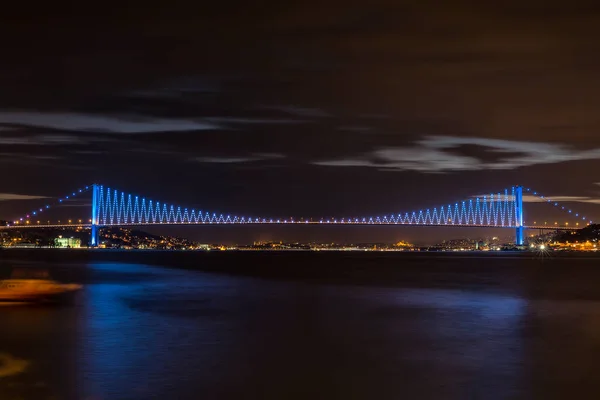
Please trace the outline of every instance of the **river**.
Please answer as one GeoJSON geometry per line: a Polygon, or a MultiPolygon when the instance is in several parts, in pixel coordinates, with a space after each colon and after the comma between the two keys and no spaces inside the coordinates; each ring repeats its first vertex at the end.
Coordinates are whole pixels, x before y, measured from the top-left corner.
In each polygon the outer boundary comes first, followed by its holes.
{"type": "Polygon", "coordinates": [[[0,399],[103,399],[278,399],[531,399],[598,398],[600,391],[597,369],[600,352],[600,257],[591,255],[488,254],[476,253],[447,254],[268,252],[262,253],[226,252],[200,253],[42,250],[2,250],[0,270],[4,275],[14,266],[47,267],[58,280],[85,284],[73,305],[49,306],[0,306],[0,399]]]}

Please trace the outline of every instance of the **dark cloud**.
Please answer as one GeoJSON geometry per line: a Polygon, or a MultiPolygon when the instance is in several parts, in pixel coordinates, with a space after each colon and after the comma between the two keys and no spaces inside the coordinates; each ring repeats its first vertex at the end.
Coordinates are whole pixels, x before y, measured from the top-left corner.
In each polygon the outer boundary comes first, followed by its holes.
{"type": "Polygon", "coordinates": [[[513,169],[541,164],[553,164],[571,161],[594,160],[600,159],[600,148],[579,150],[563,144],[529,142],[482,138],[443,136],[424,137],[409,147],[381,148],[362,155],[357,158],[345,158],[313,162],[317,165],[344,167],[364,167],[383,168],[387,170],[430,172],[466,171],[481,170],[502,170],[513,169]],[[469,155],[461,154],[455,150],[468,145],[476,146],[485,150],[479,154],[495,154],[495,160],[491,161],[469,155]]]}
{"type": "Polygon", "coordinates": [[[218,129],[218,126],[207,122],[171,119],[160,119],[141,116],[122,115],[118,116],[69,113],[52,113],[24,111],[2,111],[0,115],[0,123],[27,126],[48,128],[66,131],[91,132],[105,132],[126,133],[130,134],[172,131],[184,131],[218,129]]]}
{"type": "Polygon", "coordinates": [[[284,154],[262,153],[260,154],[252,154],[248,156],[232,157],[218,157],[210,156],[200,157],[196,157],[190,160],[191,161],[202,163],[230,164],[235,163],[247,163],[251,162],[273,160],[286,158],[284,154]]]}
{"type": "Polygon", "coordinates": [[[47,198],[46,196],[24,195],[20,194],[8,193],[0,193],[0,201],[15,200],[32,200],[43,199],[47,198]]]}

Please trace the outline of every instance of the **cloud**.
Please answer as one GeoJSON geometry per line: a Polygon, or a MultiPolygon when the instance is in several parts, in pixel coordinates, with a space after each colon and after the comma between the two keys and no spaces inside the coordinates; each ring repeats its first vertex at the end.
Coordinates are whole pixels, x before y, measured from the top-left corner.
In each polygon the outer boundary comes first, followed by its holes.
{"type": "Polygon", "coordinates": [[[43,142],[39,140],[35,140],[34,138],[30,137],[0,137],[0,145],[25,145],[46,144],[44,143],[43,142]]]}
{"type": "Polygon", "coordinates": [[[322,166],[345,167],[372,167],[376,165],[372,162],[367,160],[353,159],[337,159],[339,160],[320,161],[314,162],[311,164],[322,166]]]}
{"type": "Polygon", "coordinates": [[[17,137],[13,136],[4,137],[0,136],[0,144],[5,145],[18,145],[27,146],[25,145],[58,146],[68,144],[84,144],[88,142],[80,137],[72,135],[52,134],[54,135],[46,134],[44,135],[22,136],[17,137]]]}
{"type": "Polygon", "coordinates": [[[260,158],[250,157],[195,157],[193,161],[205,163],[221,163],[225,164],[234,163],[240,163],[251,162],[261,160],[260,158]]]}
{"type": "Polygon", "coordinates": [[[24,195],[20,194],[4,193],[0,193],[0,201],[19,200],[30,200],[41,199],[50,198],[47,196],[24,195]]]}
{"type": "Polygon", "coordinates": [[[231,163],[246,163],[251,162],[262,161],[272,159],[278,159],[285,158],[285,155],[281,154],[273,153],[255,153],[250,156],[244,157],[196,157],[190,160],[192,161],[204,163],[233,164],[231,163]]]}
{"type": "Polygon", "coordinates": [[[56,166],[58,161],[63,160],[63,157],[57,155],[41,153],[42,154],[35,154],[24,152],[2,152],[0,155],[0,164],[4,164],[4,168],[8,164],[27,166],[30,167],[34,165],[39,166],[56,166]]]}
{"type": "Polygon", "coordinates": [[[548,202],[548,200],[551,202],[567,203],[572,202],[587,203],[596,204],[600,204],[600,198],[595,198],[587,196],[554,196],[546,197],[545,196],[543,200],[536,196],[526,195],[522,197],[524,202],[548,202]]]}
{"type": "Polygon", "coordinates": [[[221,124],[225,124],[229,123],[234,124],[246,124],[279,125],[308,123],[310,121],[294,119],[280,119],[258,118],[249,118],[227,117],[207,117],[203,119],[211,123],[221,124]]]}
{"type": "Polygon", "coordinates": [[[336,159],[313,162],[314,165],[344,167],[370,167],[388,170],[430,172],[465,171],[485,169],[497,170],[514,169],[527,166],[558,163],[570,161],[600,159],[600,149],[579,150],[563,144],[506,140],[470,137],[440,136],[428,136],[407,147],[391,147],[374,150],[355,158],[336,159]],[[460,154],[460,150],[467,146],[475,147],[483,151],[480,157],[460,154]],[[491,161],[484,159],[489,155],[498,156],[497,160],[491,161]]]}
{"type": "MultiPolygon", "coordinates": [[[[587,196],[546,196],[542,198],[532,195],[523,195],[523,202],[528,203],[570,203],[581,203],[600,204],[600,198],[595,198],[587,196]]],[[[479,194],[471,197],[482,199],[484,195],[489,198],[491,194],[479,194]]],[[[511,201],[515,198],[511,195],[507,196],[508,201],[511,201]]],[[[504,196],[501,192],[502,199],[504,199],[504,196]]],[[[493,193],[495,197],[498,193],[493,193]]]]}
{"type": "MultiPolygon", "coordinates": [[[[46,112],[16,111],[0,112],[0,123],[7,123],[33,127],[47,128],[75,132],[141,134],[163,132],[186,132],[190,131],[223,129],[223,124],[260,125],[281,125],[306,123],[311,121],[297,119],[222,117],[206,117],[194,119],[161,118],[127,115],[103,115],[65,112],[58,113],[46,112]]],[[[47,135],[43,137],[30,138],[14,137],[0,137],[0,144],[15,145],[39,144],[44,145],[80,142],[84,140],[71,135],[47,135]]],[[[16,129],[5,129],[8,131],[16,129]]]]}
{"type": "Polygon", "coordinates": [[[110,116],[76,113],[56,113],[21,111],[13,111],[9,112],[0,112],[0,123],[20,124],[21,125],[84,132],[126,133],[128,134],[173,131],[186,131],[220,129],[220,127],[211,122],[180,119],[166,119],[131,116],[110,116]]]}
{"type": "Polygon", "coordinates": [[[454,149],[466,145],[471,145],[480,146],[487,149],[492,152],[503,154],[515,153],[519,155],[503,158],[497,162],[483,163],[483,168],[490,169],[514,169],[520,167],[541,164],[550,164],[570,161],[583,160],[600,159],[600,149],[578,150],[563,144],[523,141],[518,141],[498,139],[464,137],[442,136],[431,136],[419,142],[422,146],[438,149],[454,149]]]}
{"type": "Polygon", "coordinates": [[[423,172],[437,172],[463,170],[474,170],[479,169],[479,162],[476,158],[451,154],[439,150],[433,149],[414,147],[398,148],[388,148],[377,150],[367,154],[364,158],[350,159],[343,159],[313,162],[313,164],[322,166],[369,167],[388,170],[409,170],[423,172]]]}

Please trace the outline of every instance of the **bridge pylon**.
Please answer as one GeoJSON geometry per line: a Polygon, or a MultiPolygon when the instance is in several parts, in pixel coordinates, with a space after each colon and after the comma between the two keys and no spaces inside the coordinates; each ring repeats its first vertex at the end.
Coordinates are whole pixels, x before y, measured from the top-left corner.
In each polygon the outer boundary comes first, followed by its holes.
{"type": "Polygon", "coordinates": [[[99,199],[99,190],[100,188],[98,184],[92,184],[92,205],[91,226],[90,247],[97,247],[99,244],[99,228],[98,224],[99,220],[99,209],[98,205],[99,199]]]}
{"type": "Polygon", "coordinates": [[[516,229],[516,233],[515,244],[519,246],[524,245],[524,238],[525,240],[523,221],[523,186],[516,186],[515,191],[515,213],[516,229]]]}

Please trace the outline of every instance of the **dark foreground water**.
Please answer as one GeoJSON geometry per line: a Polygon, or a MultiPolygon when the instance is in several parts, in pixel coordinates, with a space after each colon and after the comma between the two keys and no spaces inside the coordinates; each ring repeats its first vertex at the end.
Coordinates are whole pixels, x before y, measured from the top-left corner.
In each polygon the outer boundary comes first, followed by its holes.
{"type": "Polygon", "coordinates": [[[600,399],[600,257],[584,256],[465,255],[381,253],[211,253],[44,251],[0,251],[0,273],[16,265],[48,266],[58,280],[85,283],[75,305],[56,307],[0,306],[0,399],[280,399],[600,399]]]}

